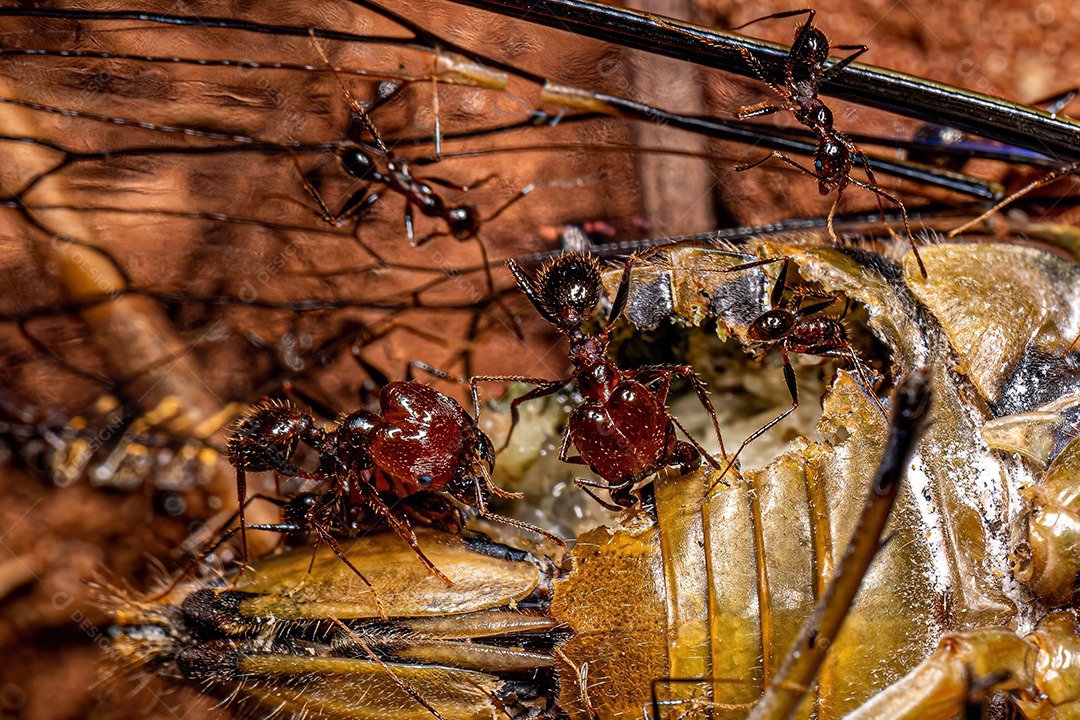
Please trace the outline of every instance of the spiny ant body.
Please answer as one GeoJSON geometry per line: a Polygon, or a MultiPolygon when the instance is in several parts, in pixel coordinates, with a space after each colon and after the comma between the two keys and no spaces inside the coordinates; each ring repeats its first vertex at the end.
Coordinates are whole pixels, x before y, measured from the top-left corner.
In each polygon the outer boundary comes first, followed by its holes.
{"type": "Polygon", "coordinates": [[[269,403],[258,406],[240,425],[229,444],[229,457],[237,469],[241,511],[245,500],[244,472],[255,470],[275,470],[283,475],[322,481],[329,487],[307,510],[304,521],[343,558],[332,537],[336,534],[348,534],[349,527],[342,527],[354,506],[369,508],[411,546],[430,571],[448,583],[452,582],[426,558],[419,546],[408,517],[419,518],[454,531],[461,529],[461,516],[448,497],[477,508],[481,517],[538,533],[562,544],[562,539],[536,527],[489,512],[487,505],[489,494],[511,498],[521,497],[498,489],[491,481],[495,452],[489,439],[455,400],[419,382],[391,382],[382,389],[379,400],[380,414],[361,409],[341,419],[331,431],[318,430],[309,416],[288,405],[269,403]],[[295,466],[290,459],[302,441],[320,454],[318,470],[308,473],[295,466]],[[408,501],[399,507],[398,499],[408,501]]]}
{"type": "Polygon", "coordinates": [[[883,198],[900,208],[906,234],[923,276],[926,277],[926,271],[911,233],[905,206],[899,198],[878,187],[867,157],[853,140],[834,128],[832,111],[819,96],[820,88],[867,50],[864,45],[846,45],[832,47],[825,33],[813,25],[815,13],[811,8],[769,15],[742,25],[737,30],[762,20],[807,15],[806,21],[798,27],[790,50],[784,78],[776,82],[748,49],[740,46],[739,51],[758,77],[780,97],[782,106],[770,105],[767,99],[759,104],[737,108],[735,115],[742,120],[786,110],[791,111],[796,121],[813,131],[819,138],[814,157],[814,169],[810,170],[781,152],[775,151],[755,162],[736,166],[736,170],[741,171],[755,167],[774,157],[817,179],[821,196],[836,190],[837,195],[828,215],[829,234],[836,239],[833,221],[843,191],[850,183],[875,194],[884,219],[883,198]],[[830,50],[853,50],[854,52],[831,66],[827,66],[830,50]],[[868,183],[851,177],[851,171],[857,158],[867,175],[868,183]]]}
{"type": "Polygon", "coordinates": [[[620,286],[608,319],[597,334],[584,329],[601,297],[600,261],[583,253],[564,254],[541,268],[534,279],[527,276],[513,260],[507,262],[520,287],[540,314],[569,340],[569,356],[574,368],[570,377],[563,380],[490,376],[473,377],[473,382],[510,380],[532,383],[538,387],[513,401],[511,408],[515,425],[519,403],[554,393],[569,383],[575,383],[584,401],[570,413],[560,452],[560,460],[589,466],[605,483],[595,483],[579,478],[576,483],[591,494],[589,487],[607,489],[618,508],[635,505],[634,486],[667,465],[678,465],[684,472],[696,466],[704,452],[696,443],[676,440],[676,421],[664,406],[673,376],[682,375],[690,379],[702,403],[711,416],[718,439],[720,435],[716,416],[703,386],[691,367],[684,365],[657,365],[621,371],[608,356],[609,331],[625,307],[629,288],[631,261],[626,262],[620,286]],[[571,442],[580,455],[569,456],[571,442]],[[654,390],[649,384],[658,381],[660,386],[654,390]]]}
{"type": "Polygon", "coordinates": [[[753,320],[746,331],[749,340],[766,348],[779,347],[782,355],[784,377],[793,405],[747,437],[732,456],[724,472],[731,468],[744,448],[797,409],[799,402],[797,382],[789,357],[789,353],[803,354],[850,360],[867,392],[871,395],[883,414],[888,415],[863,372],[862,365],[851,344],[845,327],[840,320],[819,314],[839,300],[836,296],[799,287],[785,299],[790,258],[779,257],[729,267],[724,272],[732,272],[780,262],[781,268],[770,295],[771,308],[753,320]],[[804,305],[805,300],[812,301],[804,305]]]}

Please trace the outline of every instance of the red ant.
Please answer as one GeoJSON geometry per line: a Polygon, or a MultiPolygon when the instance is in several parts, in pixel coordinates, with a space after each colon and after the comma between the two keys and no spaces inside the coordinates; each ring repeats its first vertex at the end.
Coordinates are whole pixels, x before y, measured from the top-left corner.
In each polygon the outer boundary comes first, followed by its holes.
{"type": "Polygon", "coordinates": [[[927,274],[912,235],[905,206],[899,198],[883,190],[878,186],[867,157],[853,140],[834,128],[832,111],[818,96],[819,89],[869,49],[863,45],[843,45],[831,47],[826,34],[812,24],[816,13],[812,8],[767,15],[733,29],[737,30],[764,20],[807,15],[806,21],[798,27],[790,50],[783,82],[775,82],[755,56],[745,47],[737,48],[759,79],[780,96],[781,106],[770,105],[768,99],[757,104],[738,108],[734,115],[742,120],[787,110],[792,112],[796,120],[820,136],[814,156],[814,169],[810,170],[780,151],[774,151],[757,162],[737,165],[735,171],[744,171],[758,166],[774,157],[817,179],[821,196],[836,190],[837,195],[828,215],[828,226],[831,238],[837,240],[833,220],[843,192],[850,183],[875,194],[883,217],[882,197],[900,208],[906,233],[924,279],[927,274]],[[853,50],[851,54],[830,66],[826,67],[831,50],[853,50]],[[863,182],[850,176],[857,157],[870,182],[863,182]]]}
{"type": "Polygon", "coordinates": [[[845,327],[840,320],[819,314],[839,300],[838,296],[817,292],[803,287],[795,288],[788,299],[784,300],[790,258],[784,256],[727,267],[724,272],[743,270],[778,262],[783,263],[770,295],[770,309],[753,320],[746,331],[749,341],[767,347],[779,346],[782,355],[784,377],[793,405],[757,430],[744,440],[729,461],[723,475],[731,468],[744,448],[797,409],[799,401],[796,377],[788,356],[788,352],[851,360],[863,385],[884,415],[888,415],[863,372],[862,365],[851,344],[845,327]],[[806,298],[815,301],[803,305],[806,298]]]}
{"type": "Polygon", "coordinates": [[[302,477],[329,482],[330,489],[313,504],[304,516],[304,525],[314,530],[355,570],[332,541],[328,518],[346,514],[353,505],[368,506],[410,545],[429,570],[450,586],[451,582],[422,552],[407,517],[387,503],[400,499],[413,501],[405,508],[460,530],[460,515],[446,497],[477,508],[481,517],[540,534],[564,546],[564,540],[538,527],[490,512],[487,503],[489,494],[515,499],[522,495],[503,491],[491,482],[495,454],[490,440],[456,401],[422,383],[392,381],[381,390],[379,401],[381,415],[363,409],[346,416],[329,432],[316,428],[310,416],[286,404],[264,402],[243,420],[228,443],[228,456],[237,469],[237,483],[240,506],[240,529],[247,556],[243,514],[247,471],[274,470],[288,477],[302,477]],[[290,461],[301,442],[319,451],[319,468],[313,473],[305,473],[290,461]]]}
{"type": "Polygon", "coordinates": [[[635,505],[638,498],[632,493],[636,485],[665,466],[678,464],[684,473],[696,467],[702,455],[718,467],[717,463],[688,435],[689,443],[675,439],[675,425],[686,432],[664,407],[673,375],[686,376],[709,414],[726,459],[717,418],[702,382],[689,365],[655,365],[621,371],[607,355],[610,327],[623,313],[629,293],[632,258],[626,262],[617,294],[605,325],[594,335],[582,329],[599,302],[602,285],[599,260],[582,252],[560,255],[541,267],[534,279],[527,276],[512,259],[506,262],[522,291],[540,314],[570,341],[569,356],[575,370],[568,379],[551,380],[514,376],[479,376],[472,379],[474,391],[476,381],[518,381],[537,385],[533,390],[513,400],[511,433],[518,420],[518,405],[525,401],[552,394],[572,382],[585,401],[570,413],[559,456],[561,461],[589,466],[604,483],[578,478],[574,482],[607,508],[617,510],[635,505]],[[608,490],[615,505],[606,502],[590,491],[590,486],[608,490]],[[571,441],[580,454],[569,457],[571,441]],[[660,386],[654,390],[648,384],[660,379],[660,386]]]}

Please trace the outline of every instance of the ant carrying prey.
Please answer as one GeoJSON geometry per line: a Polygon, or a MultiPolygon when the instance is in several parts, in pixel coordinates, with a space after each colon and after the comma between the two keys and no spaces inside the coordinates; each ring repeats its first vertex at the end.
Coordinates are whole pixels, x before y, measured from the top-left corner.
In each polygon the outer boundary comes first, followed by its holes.
{"type": "Polygon", "coordinates": [[[652,365],[621,371],[608,356],[609,330],[623,312],[627,302],[633,258],[626,262],[621,281],[607,320],[595,335],[582,328],[599,302],[602,286],[599,260],[594,256],[569,252],[542,266],[533,279],[526,275],[512,259],[506,262],[522,291],[540,314],[570,341],[569,357],[574,369],[569,379],[551,380],[514,376],[479,376],[472,379],[474,389],[477,381],[514,381],[534,384],[536,388],[512,401],[512,430],[518,419],[518,406],[525,401],[552,394],[572,382],[585,401],[571,412],[558,457],[565,462],[586,465],[602,478],[602,483],[578,478],[574,482],[607,508],[617,510],[636,505],[635,486],[665,466],[676,465],[687,473],[705,457],[711,464],[717,464],[666,410],[665,401],[674,375],[688,377],[703,407],[708,413],[726,459],[716,414],[701,380],[689,365],[652,365]],[[589,488],[608,489],[614,505],[598,498],[589,488]],[[676,440],[675,426],[683,430],[690,442],[676,440]],[[580,454],[569,456],[571,442],[580,454]],[[658,380],[658,388],[649,387],[658,380]]]}
{"type": "MultiPolygon", "coordinates": [[[[736,165],[736,171],[744,171],[758,166],[774,157],[818,180],[820,195],[826,195],[834,190],[837,194],[828,216],[828,229],[833,241],[837,239],[833,220],[844,190],[850,183],[875,194],[883,219],[884,215],[883,198],[900,208],[905,232],[924,278],[927,274],[910,229],[906,208],[901,199],[879,188],[867,157],[853,140],[834,128],[832,111],[819,96],[820,88],[869,49],[862,45],[842,45],[831,47],[828,38],[823,31],[813,26],[815,11],[810,8],[768,15],[733,29],[738,30],[764,20],[806,15],[806,21],[798,27],[790,50],[783,80],[778,82],[772,78],[757,58],[745,47],[738,48],[747,64],[762,81],[779,96],[781,105],[771,105],[767,99],[755,105],[743,106],[735,110],[736,117],[743,120],[788,110],[792,113],[796,121],[813,131],[819,138],[814,157],[814,170],[810,169],[777,150],[755,162],[736,165]],[[851,54],[827,67],[830,50],[852,50],[851,54]],[[863,182],[850,176],[856,158],[866,173],[868,182],[863,182]]],[[[895,238],[896,234],[885,224],[895,238]]]]}
{"type": "Polygon", "coordinates": [[[246,550],[243,510],[246,496],[246,472],[273,470],[283,475],[325,482],[330,489],[312,504],[303,521],[352,568],[333,540],[331,531],[345,528],[331,526],[333,517],[347,517],[352,506],[367,506],[409,544],[429,570],[449,585],[452,581],[430,562],[419,546],[406,513],[458,531],[463,523],[450,498],[476,508],[481,517],[543,535],[562,546],[565,541],[541,528],[488,511],[488,495],[519,499],[520,495],[503,491],[491,482],[495,454],[490,440],[455,400],[419,382],[391,382],[380,391],[380,415],[363,409],[344,416],[330,432],[317,428],[310,416],[284,403],[263,403],[242,420],[229,442],[228,455],[237,470],[237,486],[240,503],[240,530],[246,550]],[[300,442],[311,447],[320,455],[316,472],[305,472],[291,462],[300,442]]]}

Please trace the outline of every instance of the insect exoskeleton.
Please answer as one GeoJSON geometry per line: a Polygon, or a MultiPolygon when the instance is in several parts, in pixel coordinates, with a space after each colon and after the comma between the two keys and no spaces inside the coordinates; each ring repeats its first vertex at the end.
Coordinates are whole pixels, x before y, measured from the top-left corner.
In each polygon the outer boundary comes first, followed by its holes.
{"type": "Polygon", "coordinates": [[[416,562],[411,549],[391,533],[374,534],[351,542],[344,548],[351,562],[379,588],[379,606],[369,588],[325,545],[314,556],[308,546],[260,560],[232,583],[187,583],[159,602],[117,598],[114,655],[126,664],[141,665],[200,684],[205,691],[226,698],[233,710],[321,718],[474,718],[533,717],[552,705],[552,647],[563,635],[546,612],[555,568],[547,559],[483,539],[467,539],[432,530],[417,529],[418,541],[426,555],[455,581],[449,587],[416,562]]]}
{"type": "MultiPolygon", "coordinates": [[[[1077,266],[1044,249],[1000,244],[931,244],[922,251],[930,279],[924,279],[910,254],[901,264],[873,252],[765,242],[747,248],[767,257],[790,256],[804,278],[861,303],[873,331],[889,346],[895,375],[917,364],[929,365],[937,397],[933,423],[913,459],[882,550],[824,666],[812,702],[802,707],[820,717],[920,715],[943,706],[942,718],[962,712],[965,701],[982,702],[996,691],[1008,692],[1017,708],[1031,717],[1072,706],[1080,686],[1067,671],[1079,646],[1071,614],[1048,613],[1031,592],[1051,607],[1070,606],[1077,587],[1072,492],[1079,444],[1060,452],[1070,424],[1069,402],[1048,421],[1040,406],[1076,390],[1075,356],[1061,357],[1080,320],[1077,266]],[[1026,444],[1044,464],[1032,466],[996,451],[979,434],[1003,413],[1031,412],[1036,418],[1006,420],[1030,430],[1008,448],[1026,444]],[[1047,453],[1061,452],[1044,475],[1047,453]],[[1029,431],[1041,421],[1042,437],[1029,431]]],[[[660,477],[656,485],[657,520],[639,514],[579,538],[570,578],[558,584],[552,612],[576,632],[564,646],[565,672],[584,679],[562,685],[561,704],[575,717],[638,717],[651,701],[651,680],[664,704],[682,698],[677,712],[706,711],[715,716],[743,717],[784,660],[790,640],[825,586],[852,528],[884,439],[884,421],[865,387],[843,371],[826,397],[819,428],[827,443],[800,441],[773,462],[724,487],[703,470],[691,478],[660,477]],[[631,570],[644,578],[625,599],[611,590],[631,570]]],[[[676,298],[695,271],[684,255],[666,264],[658,258],[676,298]]]]}

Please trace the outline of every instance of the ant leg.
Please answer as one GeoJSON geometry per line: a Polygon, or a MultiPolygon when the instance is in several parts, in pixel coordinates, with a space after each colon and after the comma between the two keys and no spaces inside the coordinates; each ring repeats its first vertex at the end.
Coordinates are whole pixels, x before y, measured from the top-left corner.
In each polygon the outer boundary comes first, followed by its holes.
{"type": "Polygon", "coordinates": [[[743,172],[757,167],[763,164],[769,160],[780,155],[778,151],[774,151],[758,160],[750,163],[736,163],[733,167],[736,172],[743,172]]]}
{"type": "Polygon", "coordinates": [[[611,486],[595,483],[582,477],[573,478],[573,483],[584,491],[584,493],[597,502],[607,511],[614,513],[622,513],[626,508],[607,501],[600,497],[590,488],[598,488],[606,490],[616,486],[611,486]]]}
{"type": "MultiPolygon", "coordinates": [[[[474,476],[474,486],[477,510],[480,516],[489,520],[527,531],[535,533],[547,538],[563,548],[567,547],[566,541],[556,534],[529,523],[500,515],[492,512],[488,509],[486,500],[479,479],[474,476]]],[[[489,477],[484,476],[488,487],[495,488],[489,477]]]]}
{"type": "Polygon", "coordinates": [[[838,189],[836,197],[833,202],[827,217],[827,226],[830,237],[834,243],[838,243],[839,240],[834,228],[834,218],[840,201],[842,196],[842,189],[838,189]]]}
{"type": "Polygon", "coordinates": [[[413,213],[413,203],[406,201],[404,216],[404,222],[408,241],[410,245],[415,248],[420,246],[429,238],[425,238],[421,243],[417,243],[413,213]]]}
{"type": "Polygon", "coordinates": [[[854,150],[854,155],[858,156],[869,181],[869,184],[864,184],[853,178],[848,177],[851,183],[875,193],[877,198],[882,220],[890,234],[895,237],[895,233],[885,220],[882,198],[888,199],[900,209],[907,239],[916,258],[923,279],[928,278],[926,269],[917,247],[914,236],[911,230],[907,213],[905,206],[899,198],[881,189],[878,185],[874,174],[868,159],[858,146],[847,138],[837,133],[845,144],[849,146],[849,153],[854,150]]]}
{"type": "Polygon", "coordinates": [[[360,481],[356,485],[365,495],[367,501],[375,512],[383,517],[398,536],[410,546],[423,564],[427,567],[430,572],[440,578],[448,587],[454,583],[444,574],[428,559],[419,546],[415,533],[410,525],[394,514],[393,510],[386,504],[370,484],[360,481]]]}
{"type": "MultiPolygon", "coordinates": [[[[495,173],[479,179],[468,185],[464,186],[444,178],[425,175],[423,179],[425,183],[433,184],[450,189],[466,192],[476,189],[480,187],[496,177],[495,173]]],[[[413,165],[424,165],[429,164],[426,162],[419,162],[413,161],[413,165]]]]}
{"type": "Polygon", "coordinates": [[[888,420],[888,413],[871,385],[864,374],[862,364],[849,342],[846,346],[847,353],[853,364],[863,386],[866,391],[873,399],[878,408],[884,417],[888,420]]]}
{"type": "Polygon", "coordinates": [[[768,15],[757,18],[741,25],[730,29],[734,31],[740,30],[753,24],[770,19],[783,19],[788,17],[792,17],[800,15],[808,15],[805,25],[809,25],[813,20],[815,16],[815,9],[805,8],[796,10],[781,12],[768,15]]]}
{"type": "Polygon", "coordinates": [[[841,45],[831,47],[830,50],[853,50],[853,53],[826,69],[818,79],[816,84],[818,88],[830,81],[838,74],[860,56],[869,50],[868,46],[863,45],[841,45]]]}
{"type": "MultiPolygon", "coordinates": [[[[511,403],[511,416],[512,420],[510,429],[504,442],[495,452],[501,452],[508,447],[514,429],[519,421],[519,415],[518,406],[524,402],[555,393],[565,385],[566,381],[554,381],[523,376],[476,376],[470,379],[474,387],[474,397],[478,398],[478,393],[475,389],[475,382],[521,382],[536,385],[537,387],[521,396],[514,399],[511,403]]],[[[478,400],[474,400],[479,408],[478,400]]]]}
{"type": "Polygon", "coordinates": [[[781,344],[781,350],[783,361],[783,369],[785,381],[792,401],[792,406],[784,411],[746,438],[736,451],[721,474],[719,479],[708,488],[707,495],[712,493],[733,466],[741,453],[748,445],[784,419],[798,408],[799,402],[797,383],[795,374],[789,359],[786,346],[781,344]]]}
{"type": "MultiPolygon", "coordinates": [[[[681,365],[671,366],[659,365],[641,367],[634,372],[635,376],[640,373],[645,375],[654,374],[664,377],[663,384],[656,394],[662,404],[666,402],[666,398],[672,375],[676,374],[688,378],[702,406],[710,416],[723,458],[728,458],[715,409],[709,398],[707,389],[694,369],[688,365],[681,365]]],[[[699,444],[673,416],[672,419],[695,447],[716,470],[721,468],[713,457],[702,448],[699,444]]]]}
{"type": "MultiPolygon", "coordinates": [[[[371,590],[374,603],[382,619],[386,620],[387,616],[382,608],[377,592],[372,584],[347,557],[336,540],[331,533],[320,525],[314,526],[318,536],[321,538],[338,558],[371,590]]],[[[312,566],[315,558],[313,553],[312,566]]],[[[311,571],[311,567],[309,567],[309,574],[311,571]]]]}
{"type": "Polygon", "coordinates": [[[952,238],[969,229],[976,224],[984,220],[1004,207],[1034,190],[1049,184],[1080,169],[1080,163],[1072,163],[1072,164],[1051,172],[1036,180],[1005,198],[976,218],[948,232],[946,238],[952,238]]]}
{"type": "Polygon", "coordinates": [[[371,120],[368,114],[355,99],[324,51],[317,39],[313,29],[309,29],[309,33],[312,43],[339,85],[351,109],[364,128],[369,132],[378,148],[383,154],[387,154],[388,150],[371,120]]]}
{"type": "MultiPolygon", "coordinates": [[[[491,214],[481,222],[486,223],[491,221],[502,215],[508,209],[534,190],[537,186],[531,182],[519,190],[516,194],[506,201],[491,214]]],[[[494,176],[490,176],[479,182],[484,182],[494,176]]]]}
{"type": "MultiPolygon", "coordinates": [[[[166,588],[152,599],[160,600],[170,593],[175,587],[197,567],[201,564],[221,546],[239,532],[243,533],[245,527],[258,530],[267,530],[269,526],[262,524],[244,525],[242,524],[227,531],[215,542],[208,548],[204,550],[192,561],[188,563],[166,588]]],[[[280,507],[286,505],[285,501],[273,497],[260,494],[256,494],[246,500],[244,506],[258,499],[270,502],[280,507]]],[[[225,528],[238,519],[242,514],[239,509],[222,524],[221,528],[225,528]]],[[[304,531],[304,528],[297,528],[296,532],[304,531]]],[[[290,532],[294,530],[285,530],[282,532],[290,532]]],[[[243,563],[247,565],[245,556],[243,563]]],[[[215,533],[220,531],[220,527],[215,533]]]]}
{"type": "Polygon", "coordinates": [[[766,265],[779,262],[783,263],[776,280],[770,292],[770,304],[773,309],[780,308],[783,294],[786,287],[788,268],[790,258],[787,256],[779,256],[777,257],[754,261],[725,268],[722,272],[727,273],[766,265]]]}

